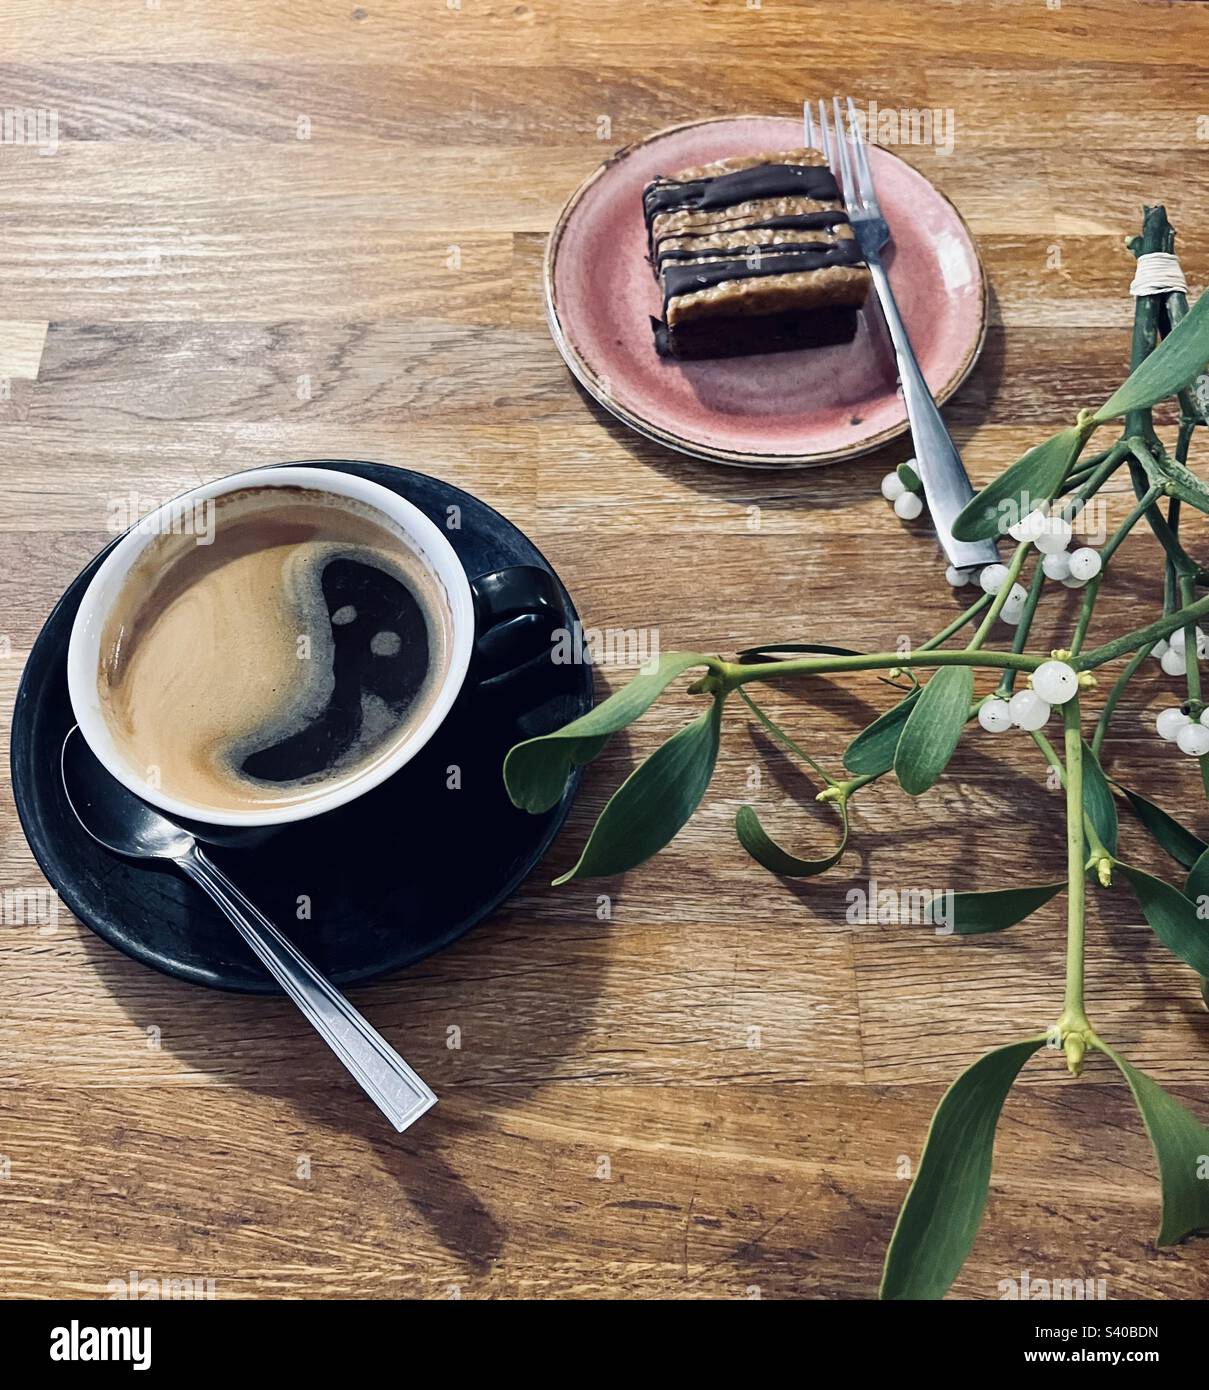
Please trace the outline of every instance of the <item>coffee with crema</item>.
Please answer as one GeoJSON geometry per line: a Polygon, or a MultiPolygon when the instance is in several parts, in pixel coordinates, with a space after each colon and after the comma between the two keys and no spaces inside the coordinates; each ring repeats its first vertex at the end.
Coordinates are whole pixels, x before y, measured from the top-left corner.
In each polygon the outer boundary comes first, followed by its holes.
{"type": "Polygon", "coordinates": [[[131,770],[164,793],[204,810],[239,811],[302,803],[357,777],[389,757],[431,709],[442,687],[450,662],[450,617],[442,586],[388,517],[359,501],[317,490],[278,486],[249,488],[217,497],[211,544],[185,534],[157,535],[130,568],[106,621],[100,648],[98,688],[105,719],[131,770]]]}

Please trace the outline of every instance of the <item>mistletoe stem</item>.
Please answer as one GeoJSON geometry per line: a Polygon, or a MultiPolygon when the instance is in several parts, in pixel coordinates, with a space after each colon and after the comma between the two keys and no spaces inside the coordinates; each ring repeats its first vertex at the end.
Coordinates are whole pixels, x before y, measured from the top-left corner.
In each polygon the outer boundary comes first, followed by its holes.
{"type": "Polygon", "coordinates": [[[1128,442],[1123,439],[1100,456],[1096,465],[1087,472],[1072,473],[1068,478],[1066,486],[1073,492],[1070,500],[1063,505],[1062,514],[1069,520],[1073,520],[1089,497],[1097,493],[1104,483],[1126,458],[1130,452],[1128,442]]]}
{"type": "MultiPolygon", "coordinates": [[[[1184,625],[1186,668],[1186,679],[1189,701],[1201,701],[1201,688],[1198,655],[1197,627],[1194,620],[1184,625]]],[[[1191,576],[1181,576],[1178,581],[1181,605],[1186,609],[1190,607],[1194,598],[1195,585],[1191,576]]]]}
{"type": "Polygon", "coordinates": [[[1109,691],[1092,737],[1091,746],[1093,753],[1098,757],[1112,717],[1117,704],[1129,682],[1153,650],[1153,643],[1138,648],[1109,691]]]}
{"type": "Polygon", "coordinates": [[[813,757],[807,753],[774,721],[770,718],[745,690],[740,689],[738,693],[743,701],[756,716],[765,729],[779,742],[786,747],[810,767],[830,788],[838,785],[835,779],[831,777],[813,757]]]}
{"type": "Polygon", "coordinates": [[[1110,558],[1136,524],[1162,494],[1162,487],[1154,483],[1145,493],[1101,550],[1101,570],[1088,584],[1074,636],[1070,648],[1072,655],[1077,656],[1082,649],[1100,587],[1110,558]]]}
{"type": "MultiPolygon", "coordinates": [[[[1194,717],[1198,716],[1202,698],[1199,664],[1199,650],[1196,623],[1184,627],[1185,642],[1186,678],[1189,704],[1193,706],[1194,717]]],[[[1192,576],[1180,575],[1179,588],[1181,603],[1187,608],[1195,593],[1195,580],[1192,576]]],[[[1209,754],[1197,758],[1202,784],[1209,797],[1209,754]]]]}
{"type": "MultiPolygon", "coordinates": [[[[1131,369],[1136,369],[1154,349],[1158,340],[1159,318],[1159,295],[1143,295],[1136,298],[1131,353],[1131,369]]],[[[1128,246],[1135,256],[1172,250],[1174,236],[1163,204],[1144,206],[1141,235],[1130,239],[1128,246]]],[[[1126,417],[1125,434],[1139,436],[1149,443],[1158,443],[1153,427],[1151,410],[1147,408],[1130,412],[1126,417]]]]}
{"type": "MultiPolygon", "coordinates": [[[[1025,671],[1034,671],[1045,658],[1030,655],[996,651],[944,650],[925,650],[921,648],[907,653],[888,652],[847,656],[826,656],[747,664],[719,661],[717,671],[722,692],[735,689],[750,681],[765,681],[782,677],[822,675],[846,672],[917,666],[933,667],[950,666],[968,666],[1025,671]]],[[[1209,597],[1204,602],[1209,609],[1209,597]]]]}
{"type": "MultiPolygon", "coordinates": [[[[1162,515],[1154,504],[1145,511],[1148,524],[1167,554],[1169,564],[1173,566],[1177,574],[1197,574],[1198,567],[1179,542],[1177,533],[1162,515]]],[[[1133,436],[1128,442],[1129,450],[1134,456],[1130,463],[1130,471],[1135,493],[1139,500],[1148,493],[1147,483],[1156,463],[1155,455],[1142,439],[1133,436]]],[[[1161,447],[1156,439],[1157,451],[1161,453],[1161,447]]]]}
{"type": "Polygon", "coordinates": [[[991,595],[984,593],[966,610],[916,650],[923,652],[929,651],[939,647],[968,623],[991,602],[991,595]]]}
{"type": "MultiPolygon", "coordinates": [[[[1089,850],[1088,863],[1099,863],[1113,859],[1100,839],[1093,823],[1085,808],[1083,814],[1083,830],[1089,850]]],[[[1067,786],[1066,771],[1062,761],[1048,738],[1039,731],[1031,731],[1031,737],[1057,775],[1061,787],[1065,790],[1067,786]]]]}
{"type": "Polygon", "coordinates": [[[1080,702],[1077,695],[1063,706],[1066,772],[1067,849],[1068,865],[1068,917],[1064,1011],[1059,1024],[1059,1033],[1069,1069],[1074,1076],[1080,1073],[1088,1029],[1084,1000],[1085,866],[1083,813],[1083,752],[1080,725],[1080,702]]]}
{"type": "Polygon", "coordinates": [[[994,602],[970,642],[967,650],[974,651],[979,649],[991,630],[1000,613],[1004,607],[1021,571],[1029,546],[1025,543],[1019,543],[1008,567],[1008,573],[995,595],[994,602]]]}
{"type": "Polygon", "coordinates": [[[1071,469],[1064,482],[1064,487],[1069,491],[1082,482],[1102,464],[1106,461],[1112,451],[1108,449],[1104,449],[1084,459],[1080,459],[1071,469]]]}
{"type": "Polygon", "coordinates": [[[1069,649],[1073,658],[1077,657],[1082,648],[1093,612],[1101,581],[1101,574],[1097,574],[1089,583],[1085,593],[1075,631],[1069,649]]]}
{"type": "Polygon", "coordinates": [[[1161,618],[1143,628],[1112,640],[1082,656],[1074,664],[1078,670],[1090,670],[1131,652],[1142,646],[1152,646],[1159,640],[1167,637],[1176,629],[1194,624],[1209,613],[1209,595],[1175,612],[1166,614],[1161,618]]]}
{"type": "Polygon", "coordinates": [[[1113,535],[1100,551],[1102,564],[1106,564],[1113,554],[1136,524],[1140,520],[1163,493],[1162,485],[1154,483],[1144,494],[1113,535]]]}
{"type": "MultiPolygon", "coordinates": [[[[1012,642],[1012,651],[1019,654],[1024,651],[1046,580],[1043,566],[1039,563],[1035,568],[1028,592],[1012,642]]],[[[995,692],[998,698],[1009,699],[1014,690],[1016,671],[1006,669],[995,692]]]]}

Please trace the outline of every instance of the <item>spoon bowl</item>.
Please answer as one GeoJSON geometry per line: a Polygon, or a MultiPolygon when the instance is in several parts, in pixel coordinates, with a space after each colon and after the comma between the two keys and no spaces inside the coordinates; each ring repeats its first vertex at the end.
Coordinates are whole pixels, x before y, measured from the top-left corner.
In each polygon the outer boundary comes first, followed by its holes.
{"type": "Polygon", "coordinates": [[[93,839],[112,852],[129,857],[180,860],[196,846],[196,840],[191,834],[143,801],[109,773],[87,744],[79,728],[75,725],[68,733],[61,749],[61,772],[65,791],[72,810],[80,824],[93,839]]]}

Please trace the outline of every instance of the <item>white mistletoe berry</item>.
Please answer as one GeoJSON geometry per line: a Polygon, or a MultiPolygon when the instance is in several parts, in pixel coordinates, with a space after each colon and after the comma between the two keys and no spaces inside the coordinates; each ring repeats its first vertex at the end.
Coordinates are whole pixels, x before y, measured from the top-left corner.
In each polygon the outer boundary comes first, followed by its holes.
{"type": "Polygon", "coordinates": [[[1046,529],[1037,535],[1034,542],[1038,550],[1045,554],[1057,553],[1065,550],[1069,544],[1072,534],[1071,523],[1061,516],[1048,517],[1046,529]]]}
{"type": "Polygon", "coordinates": [[[1027,731],[1038,731],[1048,722],[1051,711],[1050,706],[1041,696],[1031,689],[1015,692],[1009,703],[1009,710],[1013,723],[1027,731]]]}
{"type": "Polygon", "coordinates": [[[1177,676],[1185,675],[1187,670],[1185,656],[1183,651],[1172,646],[1162,655],[1160,663],[1163,671],[1168,675],[1177,676]]]}
{"type": "Polygon", "coordinates": [[[1170,707],[1161,711],[1156,719],[1156,727],[1160,737],[1167,741],[1175,741],[1180,730],[1191,722],[1190,717],[1177,707],[1170,707]]]}
{"type": "Polygon", "coordinates": [[[980,706],[978,712],[979,723],[984,730],[994,733],[1004,732],[1013,725],[1008,703],[1004,700],[996,697],[987,701],[980,706]]]}
{"type": "Polygon", "coordinates": [[[1041,664],[1032,675],[1032,686],[1037,695],[1049,705],[1064,704],[1077,694],[1079,686],[1077,674],[1071,666],[1061,660],[1051,660],[1041,664]]]}
{"type": "Polygon", "coordinates": [[[1100,571],[1102,567],[1102,561],[1099,552],[1089,547],[1082,547],[1069,554],[1069,573],[1074,577],[1085,581],[1094,578],[1100,571]]]}
{"type": "Polygon", "coordinates": [[[1042,568],[1047,578],[1056,581],[1064,581],[1071,577],[1070,557],[1066,551],[1060,551],[1053,554],[1045,555],[1042,562],[1042,568]]]}
{"type": "Polygon", "coordinates": [[[1199,757],[1209,753],[1209,728],[1199,723],[1190,723],[1180,729],[1177,738],[1177,744],[1181,751],[1191,756],[1199,757]]]}
{"type": "Polygon", "coordinates": [[[904,490],[895,500],[893,504],[894,510],[897,516],[904,520],[914,520],[922,514],[923,508],[923,500],[918,494],[904,490]]]}
{"type": "MultiPolygon", "coordinates": [[[[1187,632],[1185,628],[1179,628],[1170,634],[1169,643],[1170,648],[1186,655],[1187,632]]],[[[1207,634],[1197,626],[1196,631],[1196,640],[1198,656],[1204,657],[1207,643],[1207,634]]]]}
{"type": "Polygon", "coordinates": [[[1037,537],[1048,529],[1049,518],[1043,511],[1036,509],[1029,513],[1018,522],[1008,528],[1008,534],[1018,542],[1029,541],[1035,541],[1037,537]]]}
{"type": "Polygon", "coordinates": [[[897,471],[892,471],[884,476],[881,482],[881,493],[886,500],[892,503],[906,491],[906,486],[897,471]]]}
{"type": "Polygon", "coordinates": [[[1000,613],[1001,620],[1013,626],[1021,621],[1028,595],[1024,587],[1015,583],[1006,598],[1000,613]]]}
{"type": "Polygon", "coordinates": [[[996,595],[1009,575],[1008,567],[1000,563],[987,565],[980,573],[979,582],[984,592],[990,595],[996,595]]]}

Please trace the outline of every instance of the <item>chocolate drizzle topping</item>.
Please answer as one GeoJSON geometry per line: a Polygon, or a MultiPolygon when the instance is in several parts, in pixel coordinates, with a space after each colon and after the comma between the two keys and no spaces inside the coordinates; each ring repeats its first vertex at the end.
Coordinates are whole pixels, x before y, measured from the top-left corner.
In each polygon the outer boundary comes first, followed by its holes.
{"type": "Polygon", "coordinates": [[[656,180],[645,189],[643,196],[644,209],[648,230],[657,215],[674,211],[719,209],[746,202],[782,197],[807,198],[818,201],[835,201],[840,199],[838,187],[829,169],[822,165],[763,164],[709,178],[680,182],[673,180],[656,180]]]}
{"type": "Polygon", "coordinates": [[[793,244],[777,246],[772,250],[735,259],[696,261],[686,265],[672,265],[661,268],[665,310],[671,298],[693,293],[724,282],[758,277],[816,271],[829,266],[861,264],[863,258],[855,239],[845,239],[831,243],[807,245],[793,244]]]}

